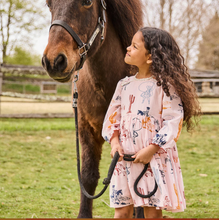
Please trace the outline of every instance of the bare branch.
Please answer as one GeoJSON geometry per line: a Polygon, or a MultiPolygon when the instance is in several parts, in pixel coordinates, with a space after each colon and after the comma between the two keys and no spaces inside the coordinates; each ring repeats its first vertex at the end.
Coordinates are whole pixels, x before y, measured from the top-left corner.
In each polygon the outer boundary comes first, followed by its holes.
{"type": "Polygon", "coordinates": [[[169,32],[172,33],[172,18],[173,14],[172,16],[173,12],[173,7],[174,1],[173,0],[169,0],[169,11],[168,9],[169,15],[169,32]]]}
{"type": "Polygon", "coordinates": [[[34,1],[28,0],[23,1],[19,0],[3,0],[5,1],[0,0],[0,45],[2,45],[1,49],[3,62],[5,62],[5,59],[14,47],[24,38],[27,33],[35,33],[33,32],[40,29],[44,26],[45,22],[42,15],[42,10],[36,7],[34,1]],[[15,35],[19,32],[19,36],[15,35]],[[14,41],[15,37],[17,40],[16,42],[14,41]]]}
{"type": "Polygon", "coordinates": [[[164,29],[165,20],[164,17],[164,10],[165,0],[160,0],[160,9],[161,7],[160,12],[160,28],[163,29],[164,29]]]}

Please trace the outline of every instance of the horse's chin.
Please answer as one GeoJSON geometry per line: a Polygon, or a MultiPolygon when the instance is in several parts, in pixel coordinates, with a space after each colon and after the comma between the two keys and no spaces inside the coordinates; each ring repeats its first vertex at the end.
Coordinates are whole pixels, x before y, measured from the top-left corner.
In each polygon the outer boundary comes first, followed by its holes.
{"type": "Polygon", "coordinates": [[[62,75],[66,75],[63,77],[57,77],[53,76],[52,78],[57,81],[63,83],[67,82],[72,81],[75,70],[75,66],[74,66],[71,71],[67,72],[66,72],[62,75]]]}
{"type": "Polygon", "coordinates": [[[69,74],[64,78],[58,77],[60,78],[53,77],[53,79],[59,82],[63,83],[68,82],[72,79],[72,75],[70,74],[69,74]]]}

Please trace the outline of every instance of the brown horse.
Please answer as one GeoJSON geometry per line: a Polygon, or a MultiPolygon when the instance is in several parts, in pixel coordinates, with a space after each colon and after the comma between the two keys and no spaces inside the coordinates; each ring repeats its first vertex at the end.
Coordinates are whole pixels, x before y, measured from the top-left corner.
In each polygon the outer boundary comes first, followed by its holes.
{"type": "MultiPolygon", "coordinates": [[[[78,103],[79,133],[80,143],[82,147],[82,172],[81,170],[82,181],[88,193],[93,195],[99,179],[99,162],[101,158],[102,146],[104,141],[101,135],[102,123],[108,106],[118,81],[125,76],[132,74],[131,67],[124,63],[124,57],[126,53],[126,48],[131,42],[132,37],[142,24],[142,8],[140,0],[106,0],[106,19],[104,36],[104,40],[101,40],[101,33],[98,34],[87,54],[87,58],[82,69],[80,71],[79,80],[77,84],[79,97],[78,103]]],[[[80,62],[79,50],[76,42],[71,36],[67,30],[60,26],[55,25],[50,28],[48,43],[42,59],[42,64],[50,76],[57,81],[64,82],[71,80],[80,62]]],[[[98,18],[102,13],[103,7],[100,0],[45,0],[51,12],[52,20],[61,20],[67,23],[77,34],[83,42],[88,42],[94,31],[98,22],[98,18]]],[[[81,194],[81,200],[80,211],[78,217],[83,218],[87,218],[92,217],[92,201],[81,194]]]]}

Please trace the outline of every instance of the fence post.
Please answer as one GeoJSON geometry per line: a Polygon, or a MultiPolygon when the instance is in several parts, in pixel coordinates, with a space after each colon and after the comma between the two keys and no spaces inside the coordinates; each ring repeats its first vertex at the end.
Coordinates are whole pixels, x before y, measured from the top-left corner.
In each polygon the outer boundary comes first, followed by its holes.
{"type": "Polygon", "coordinates": [[[1,67],[0,70],[0,115],[1,113],[1,101],[2,89],[3,77],[3,73],[1,71],[1,67]]]}

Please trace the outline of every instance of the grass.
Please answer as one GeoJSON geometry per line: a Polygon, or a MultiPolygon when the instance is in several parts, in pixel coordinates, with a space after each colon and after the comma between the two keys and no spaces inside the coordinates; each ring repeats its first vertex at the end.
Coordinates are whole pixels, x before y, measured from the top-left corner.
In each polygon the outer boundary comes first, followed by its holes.
{"type": "Polygon", "coordinates": [[[219,140],[218,131],[219,133],[219,116],[203,116],[199,129],[191,134],[186,133],[185,129],[184,129],[178,142],[178,147],[182,171],[183,173],[185,189],[185,194],[187,202],[187,209],[184,213],[168,214],[169,216],[179,218],[177,217],[187,218],[191,217],[198,218],[219,218],[218,210],[219,202],[218,198],[219,190],[219,165],[218,167],[219,150],[217,147],[219,140]]]}
{"type": "MultiPolygon", "coordinates": [[[[79,186],[76,171],[75,134],[74,119],[0,119],[0,161],[1,165],[0,170],[0,218],[76,218],[78,213],[80,203],[79,186]]],[[[198,129],[191,134],[183,130],[178,142],[178,148],[183,175],[185,188],[185,195],[187,203],[187,208],[185,212],[179,213],[164,212],[165,216],[177,218],[219,218],[218,208],[219,206],[218,194],[219,190],[219,168],[218,164],[219,150],[217,146],[219,139],[219,116],[203,116],[198,129]]],[[[108,207],[108,189],[105,194],[94,202],[93,216],[97,218],[113,218],[114,210],[108,207]]],[[[105,178],[110,162],[110,146],[106,143],[103,147],[102,159],[100,166],[100,174],[101,176],[97,190],[98,193],[103,186],[101,181],[105,178]]]]}
{"type": "Polygon", "coordinates": [[[8,91],[13,92],[22,93],[24,92],[28,94],[33,94],[31,93],[35,94],[40,92],[40,87],[37,85],[32,85],[28,84],[26,85],[10,84],[3,84],[2,89],[4,91],[8,91]]]}
{"type": "MultiPolygon", "coordinates": [[[[0,195],[1,199],[0,208],[0,218],[25,218],[29,217],[48,218],[76,218],[80,203],[79,186],[76,171],[75,138],[74,125],[74,119],[51,119],[32,120],[0,119],[0,144],[1,148],[0,157],[0,162],[2,165],[0,168],[0,195]]],[[[108,199],[108,191],[104,196],[94,202],[94,218],[103,215],[112,216],[112,211],[105,203],[108,199]]],[[[110,158],[108,153],[102,156],[101,168],[105,170],[110,163],[110,158]]],[[[101,191],[102,183],[100,183],[97,191],[101,191]]],[[[103,174],[101,180],[107,176],[103,174]]],[[[109,149],[109,146],[104,146],[107,150],[109,149]]]]}
{"type": "Polygon", "coordinates": [[[57,93],[58,95],[65,94],[69,94],[67,95],[71,94],[71,86],[64,84],[62,85],[58,85],[57,88],[57,93]]]}
{"type": "MultiPolygon", "coordinates": [[[[3,84],[2,89],[5,92],[14,92],[21,93],[32,94],[36,94],[40,93],[40,86],[38,85],[33,85],[30,83],[31,84],[22,85],[16,84],[16,82],[13,83],[15,84],[7,84],[9,83],[3,84]]],[[[57,95],[67,95],[71,94],[71,86],[68,84],[58,84],[57,87],[57,95]]]]}

